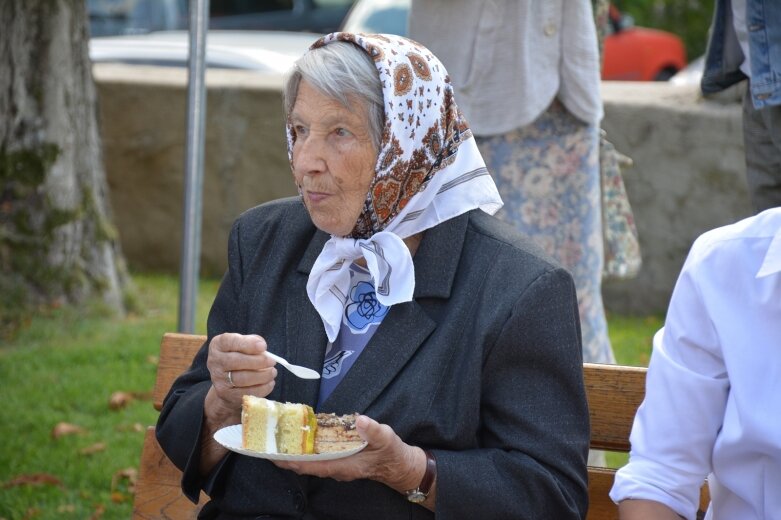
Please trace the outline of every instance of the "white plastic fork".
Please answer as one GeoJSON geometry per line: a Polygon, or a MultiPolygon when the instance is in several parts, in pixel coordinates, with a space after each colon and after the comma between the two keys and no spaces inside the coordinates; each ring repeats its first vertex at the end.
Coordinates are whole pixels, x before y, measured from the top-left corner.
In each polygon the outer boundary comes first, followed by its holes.
{"type": "Polygon", "coordinates": [[[298,377],[305,379],[319,379],[321,374],[309,368],[293,364],[281,357],[270,352],[266,351],[266,355],[268,356],[289,370],[290,372],[298,377]]]}

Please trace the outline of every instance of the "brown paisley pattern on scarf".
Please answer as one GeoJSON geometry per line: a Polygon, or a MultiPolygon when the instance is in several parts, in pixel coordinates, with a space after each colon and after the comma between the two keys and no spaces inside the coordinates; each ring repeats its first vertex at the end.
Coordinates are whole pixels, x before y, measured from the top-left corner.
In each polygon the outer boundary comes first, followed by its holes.
{"type": "Polygon", "coordinates": [[[409,174],[403,186],[402,191],[404,195],[399,202],[399,210],[403,209],[407,204],[410,198],[420,190],[426,179],[426,175],[431,166],[426,153],[423,149],[418,149],[413,152],[412,159],[409,164],[409,174]]]}
{"type": "Polygon", "coordinates": [[[369,54],[375,62],[381,62],[384,58],[384,53],[381,48],[375,45],[368,44],[366,49],[369,54]]]}
{"type": "Polygon", "coordinates": [[[425,60],[418,54],[414,53],[410,53],[407,55],[412,65],[413,70],[418,77],[422,79],[427,81],[431,80],[431,72],[425,60]]]}
{"type": "Polygon", "coordinates": [[[399,64],[394,71],[394,95],[398,96],[402,96],[410,92],[412,88],[412,71],[409,65],[405,64],[399,64]]]}
{"type": "Polygon", "coordinates": [[[440,136],[438,123],[435,123],[435,125],[429,128],[429,130],[426,134],[423,139],[423,143],[429,151],[432,156],[437,156],[441,152],[442,146],[441,136],[440,136]]]}
{"type": "MultiPolygon", "coordinates": [[[[380,231],[407,205],[412,197],[426,188],[429,180],[440,170],[453,162],[454,156],[461,141],[472,137],[468,125],[454,101],[450,79],[442,63],[424,47],[409,39],[391,35],[332,33],[316,41],[311,48],[315,49],[336,41],[348,41],[364,49],[376,65],[382,86],[385,112],[385,123],[376,165],[375,177],[369,190],[363,211],[350,235],[351,238],[367,238],[380,231]]],[[[290,136],[287,143],[292,146],[290,136]]]]}
{"type": "Polygon", "coordinates": [[[379,168],[382,170],[386,170],[402,156],[403,152],[398,140],[394,137],[390,135],[390,142],[382,153],[379,162],[379,168]]]}
{"type": "Polygon", "coordinates": [[[387,220],[399,198],[401,191],[401,182],[393,177],[380,180],[373,185],[372,192],[374,204],[374,209],[379,219],[383,220],[387,220]]]}

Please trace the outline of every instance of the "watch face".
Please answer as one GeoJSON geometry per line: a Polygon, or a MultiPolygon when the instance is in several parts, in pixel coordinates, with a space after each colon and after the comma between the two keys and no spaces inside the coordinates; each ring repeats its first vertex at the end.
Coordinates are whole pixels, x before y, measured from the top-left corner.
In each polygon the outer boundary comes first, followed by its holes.
{"type": "Polygon", "coordinates": [[[407,493],[407,499],[411,502],[416,503],[420,503],[426,500],[426,495],[421,492],[417,490],[414,490],[407,493]]]}

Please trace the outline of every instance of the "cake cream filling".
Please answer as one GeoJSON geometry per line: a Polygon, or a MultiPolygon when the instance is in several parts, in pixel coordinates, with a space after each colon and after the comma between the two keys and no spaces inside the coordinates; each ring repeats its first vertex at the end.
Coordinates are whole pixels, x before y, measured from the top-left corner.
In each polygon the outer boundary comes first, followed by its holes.
{"type": "Polygon", "coordinates": [[[277,429],[277,420],[278,416],[277,414],[276,403],[270,400],[266,400],[268,411],[266,426],[266,442],[265,453],[276,453],[277,451],[276,435],[277,429]]]}

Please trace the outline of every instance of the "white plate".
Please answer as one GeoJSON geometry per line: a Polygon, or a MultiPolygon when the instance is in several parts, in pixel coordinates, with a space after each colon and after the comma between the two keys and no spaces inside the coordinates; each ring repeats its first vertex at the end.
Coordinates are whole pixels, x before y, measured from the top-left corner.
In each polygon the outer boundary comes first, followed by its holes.
{"type": "Polygon", "coordinates": [[[278,453],[269,453],[259,452],[242,448],[242,425],[238,424],[222,428],[214,433],[214,439],[224,447],[234,452],[253,457],[271,460],[290,461],[318,461],[333,460],[347,457],[360,451],[366,446],[366,442],[356,448],[342,451],[313,454],[301,455],[278,453]]]}

